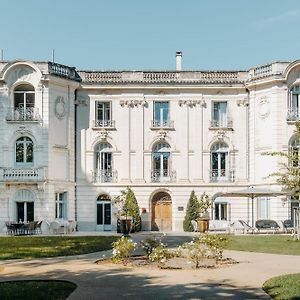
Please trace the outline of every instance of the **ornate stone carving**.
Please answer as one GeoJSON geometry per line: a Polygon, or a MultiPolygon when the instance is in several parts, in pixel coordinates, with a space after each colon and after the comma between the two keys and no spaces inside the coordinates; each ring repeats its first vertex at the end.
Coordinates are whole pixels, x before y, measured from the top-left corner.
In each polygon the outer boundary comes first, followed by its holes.
{"type": "Polygon", "coordinates": [[[98,131],[98,134],[101,140],[103,140],[103,141],[107,139],[108,135],[108,131],[104,129],[100,129],[102,130],[98,131]]]}
{"type": "Polygon", "coordinates": [[[55,102],[54,108],[54,112],[56,117],[61,120],[65,117],[67,112],[66,108],[66,104],[63,96],[57,96],[55,102]]]}
{"type": "Polygon", "coordinates": [[[249,105],[249,103],[248,98],[243,98],[245,99],[239,99],[236,101],[238,106],[240,107],[241,106],[245,107],[249,105]]]}
{"type": "Polygon", "coordinates": [[[263,98],[259,99],[258,108],[259,115],[261,119],[264,119],[268,117],[270,113],[270,104],[268,99],[266,98],[268,97],[261,97],[263,98]]]}
{"type": "Polygon", "coordinates": [[[178,103],[180,107],[181,105],[181,108],[184,104],[185,105],[191,108],[196,106],[199,105],[204,107],[205,106],[205,102],[202,98],[201,100],[179,100],[178,103]]]}
{"type": "Polygon", "coordinates": [[[24,135],[28,135],[28,134],[32,135],[32,131],[25,126],[21,125],[23,126],[19,126],[19,130],[18,128],[15,133],[17,134],[24,135]]]}
{"type": "Polygon", "coordinates": [[[160,140],[164,140],[166,137],[168,132],[167,131],[162,129],[163,130],[159,130],[158,135],[159,133],[159,138],[160,140]]]}
{"type": "Polygon", "coordinates": [[[120,105],[123,107],[129,107],[134,108],[132,107],[144,106],[144,108],[147,104],[147,101],[145,100],[120,100],[120,105]]]}
{"type": "Polygon", "coordinates": [[[218,140],[224,140],[224,138],[226,135],[226,131],[223,130],[219,130],[216,132],[216,136],[218,140]]]}

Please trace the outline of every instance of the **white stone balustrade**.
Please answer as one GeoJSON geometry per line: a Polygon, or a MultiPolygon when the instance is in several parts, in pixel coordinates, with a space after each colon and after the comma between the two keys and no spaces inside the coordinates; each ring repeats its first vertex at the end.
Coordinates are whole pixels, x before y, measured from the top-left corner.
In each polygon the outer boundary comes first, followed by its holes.
{"type": "Polygon", "coordinates": [[[22,182],[33,181],[44,181],[46,178],[46,174],[44,166],[39,168],[0,168],[0,181],[22,182]]]}

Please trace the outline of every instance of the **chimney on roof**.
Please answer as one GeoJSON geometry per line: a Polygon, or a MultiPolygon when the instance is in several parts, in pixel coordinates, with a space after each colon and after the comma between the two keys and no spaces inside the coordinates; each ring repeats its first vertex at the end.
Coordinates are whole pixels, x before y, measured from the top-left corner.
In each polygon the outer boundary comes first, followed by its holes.
{"type": "Polygon", "coordinates": [[[177,51],[176,54],[176,71],[181,71],[182,67],[182,53],[181,51],[177,51]]]}

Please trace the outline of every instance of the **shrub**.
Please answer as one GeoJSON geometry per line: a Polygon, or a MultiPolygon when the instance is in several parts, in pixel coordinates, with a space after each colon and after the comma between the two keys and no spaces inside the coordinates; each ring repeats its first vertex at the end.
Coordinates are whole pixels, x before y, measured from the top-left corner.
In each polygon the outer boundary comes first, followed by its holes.
{"type": "Polygon", "coordinates": [[[187,257],[187,258],[189,261],[194,263],[196,268],[199,268],[201,260],[208,257],[208,254],[209,250],[207,246],[202,243],[200,239],[196,239],[188,243],[184,243],[182,246],[183,252],[182,250],[182,255],[187,257]]]}
{"type": "Polygon", "coordinates": [[[224,249],[228,243],[228,236],[223,234],[224,235],[218,234],[205,234],[201,236],[194,239],[197,240],[199,240],[199,242],[204,244],[210,249],[211,253],[212,256],[217,260],[221,260],[223,257],[223,253],[224,249]]]}
{"type": "Polygon", "coordinates": [[[160,243],[157,247],[153,248],[151,253],[149,256],[149,260],[153,262],[158,262],[159,264],[163,264],[169,259],[173,257],[177,257],[180,255],[178,250],[176,250],[168,249],[166,245],[162,243],[160,243]]]}
{"type": "Polygon", "coordinates": [[[190,232],[194,231],[194,229],[191,222],[193,220],[197,220],[199,216],[199,203],[194,191],[192,191],[187,206],[185,218],[183,223],[183,227],[184,231],[190,232]]]}
{"type": "Polygon", "coordinates": [[[126,237],[122,236],[121,238],[116,241],[112,243],[113,251],[112,253],[113,257],[113,261],[118,262],[122,261],[124,263],[122,264],[127,264],[128,260],[129,260],[130,256],[135,249],[136,247],[136,243],[135,243],[130,239],[126,237]]]}
{"type": "Polygon", "coordinates": [[[161,244],[160,240],[158,240],[154,238],[149,238],[144,241],[142,240],[140,243],[142,248],[145,252],[148,258],[155,248],[159,246],[161,244]]]}

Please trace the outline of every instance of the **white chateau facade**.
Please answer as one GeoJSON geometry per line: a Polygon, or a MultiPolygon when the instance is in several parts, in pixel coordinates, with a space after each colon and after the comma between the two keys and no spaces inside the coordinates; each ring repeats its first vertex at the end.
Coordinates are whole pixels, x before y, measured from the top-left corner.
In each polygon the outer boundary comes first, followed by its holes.
{"type": "MultiPolygon", "coordinates": [[[[294,137],[295,121],[299,119],[300,107],[300,61],[288,62],[277,62],[253,68],[246,71],[181,71],[181,52],[176,55],[176,71],[78,71],[74,68],[50,62],[36,62],[22,61],[0,62],[0,223],[7,221],[53,220],[59,218],[77,220],[78,230],[116,230],[117,223],[112,199],[128,186],[134,191],[141,210],[143,230],[182,231],[186,208],[192,189],[199,196],[205,191],[213,198],[211,218],[219,226],[240,219],[251,222],[251,202],[245,198],[227,198],[219,196],[225,192],[230,192],[251,186],[264,187],[280,190],[273,178],[265,178],[278,168],[279,158],[261,155],[265,152],[299,149],[294,137]]],[[[273,219],[278,221],[292,218],[291,211],[297,203],[285,197],[270,198],[255,200],[254,211],[255,219],[273,219]]]]}

